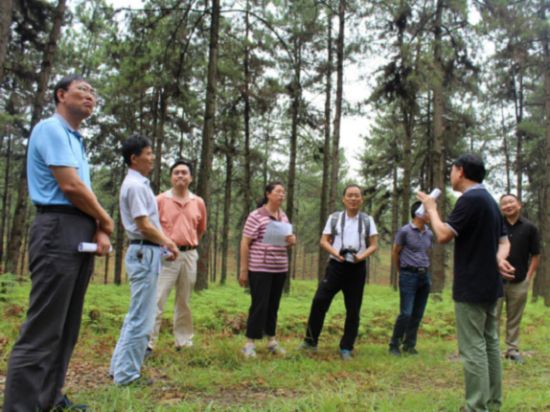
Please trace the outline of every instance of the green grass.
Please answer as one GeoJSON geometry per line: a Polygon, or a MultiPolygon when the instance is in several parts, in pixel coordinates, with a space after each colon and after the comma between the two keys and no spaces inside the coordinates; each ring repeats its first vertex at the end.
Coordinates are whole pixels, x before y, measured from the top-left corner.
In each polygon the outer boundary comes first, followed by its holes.
{"type": "MultiPolygon", "coordinates": [[[[264,341],[258,347],[258,359],[244,360],[239,352],[245,340],[243,335],[250,296],[234,283],[224,287],[214,286],[193,296],[194,319],[196,332],[195,347],[179,352],[175,351],[170,330],[173,301],[171,296],[164,315],[163,328],[157,350],[144,367],[143,373],[156,381],[148,388],[118,388],[107,377],[108,365],[129,300],[128,286],[91,284],[87,296],[80,337],[68,374],[66,390],[75,401],[88,403],[96,411],[345,411],[457,411],[462,404],[463,390],[462,366],[457,358],[452,301],[448,292],[443,294],[443,301],[429,301],[418,344],[419,356],[395,359],[387,354],[387,344],[398,309],[398,294],[386,286],[370,285],[366,287],[362,310],[362,320],[353,361],[344,363],[338,358],[337,347],[343,329],[344,307],[341,294],[335,299],[326,320],[318,353],[305,355],[298,350],[316,284],[310,281],[295,281],[290,296],[283,297],[279,314],[279,339],[288,352],[284,359],[267,354],[264,341]]],[[[550,411],[550,349],[548,341],[550,335],[549,310],[540,302],[529,302],[523,322],[522,346],[528,362],[522,366],[503,362],[505,397],[503,411],[550,411]]],[[[25,314],[29,285],[14,283],[11,277],[3,276],[0,285],[0,387],[4,384],[7,358],[25,314]]]]}

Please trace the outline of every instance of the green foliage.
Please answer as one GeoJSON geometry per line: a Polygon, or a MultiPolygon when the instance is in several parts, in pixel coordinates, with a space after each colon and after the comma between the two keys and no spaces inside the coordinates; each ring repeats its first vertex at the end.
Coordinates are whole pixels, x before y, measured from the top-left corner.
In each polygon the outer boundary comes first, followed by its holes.
{"type": "MultiPolygon", "coordinates": [[[[169,299],[164,315],[158,348],[146,362],[143,374],[154,379],[153,386],[120,388],[113,385],[107,375],[109,361],[129,300],[129,288],[92,284],[87,295],[80,338],[69,371],[66,389],[72,399],[89,404],[94,411],[259,411],[451,411],[458,410],[462,403],[463,389],[462,367],[456,355],[453,306],[448,292],[443,294],[443,300],[429,302],[418,340],[419,355],[397,359],[387,354],[387,345],[398,310],[398,293],[384,286],[366,286],[360,331],[353,360],[345,363],[339,360],[337,349],[343,326],[344,307],[341,295],[337,295],[326,319],[318,353],[309,354],[298,351],[315,286],[315,282],[295,281],[290,295],[283,297],[279,313],[278,328],[279,339],[288,352],[284,358],[274,357],[267,353],[264,342],[258,342],[258,360],[244,360],[240,352],[245,340],[243,334],[250,297],[231,280],[226,287],[214,287],[193,296],[194,321],[196,330],[195,347],[179,352],[175,352],[171,330],[173,298],[169,299]]],[[[522,325],[522,346],[528,364],[520,366],[503,362],[505,399],[502,411],[543,410],[550,408],[550,398],[547,387],[550,352],[545,342],[549,334],[548,311],[542,304],[529,302],[522,325]]],[[[13,283],[13,278],[2,276],[11,284],[0,303],[0,335],[0,374],[5,374],[8,354],[23,320],[29,285],[13,283]]]]}

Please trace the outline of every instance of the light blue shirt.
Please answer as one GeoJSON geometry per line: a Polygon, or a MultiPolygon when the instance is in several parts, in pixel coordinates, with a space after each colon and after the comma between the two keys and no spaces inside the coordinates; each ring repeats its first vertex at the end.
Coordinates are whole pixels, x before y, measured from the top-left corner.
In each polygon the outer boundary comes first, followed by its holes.
{"type": "Polygon", "coordinates": [[[134,220],[139,217],[147,216],[149,220],[158,230],[162,232],[156,198],[151,188],[149,179],[130,167],[121,187],[119,201],[122,223],[130,240],[140,240],[145,239],[134,220]]]}
{"type": "Polygon", "coordinates": [[[33,203],[40,205],[73,205],[61,190],[50,168],[51,166],[70,167],[75,168],[80,178],[87,187],[91,189],[90,170],[84,147],[83,139],[79,132],[72,129],[63,117],[57,113],[49,118],[42,120],[33,128],[29,142],[27,161],[27,173],[29,193],[33,203]]]}

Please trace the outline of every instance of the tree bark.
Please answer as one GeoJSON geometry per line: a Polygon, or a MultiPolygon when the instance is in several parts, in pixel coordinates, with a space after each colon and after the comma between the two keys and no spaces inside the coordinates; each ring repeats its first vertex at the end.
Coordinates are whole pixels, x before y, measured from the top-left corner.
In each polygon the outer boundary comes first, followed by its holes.
{"type": "MultiPolygon", "coordinates": [[[[328,208],[330,172],[331,167],[330,160],[330,148],[331,126],[330,128],[331,112],[332,78],[333,52],[332,49],[332,9],[327,6],[327,62],[325,80],[324,130],[323,163],[322,182],[320,204],[319,227],[319,236],[321,236],[326,221],[330,212],[328,208]]],[[[319,283],[323,279],[325,271],[325,265],[329,255],[319,246],[317,279],[319,283]]]]}
{"type": "MultiPolygon", "coordinates": [[[[211,172],[213,157],[214,133],[214,126],[216,106],[217,77],[218,40],[219,34],[220,4],[220,0],[212,0],[209,51],[209,56],[207,80],[206,102],[203,131],[200,169],[198,178],[197,193],[203,198],[207,208],[209,207],[210,197],[209,183],[211,172]]],[[[208,288],[209,242],[209,235],[208,231],[203,238],[199,247],[199,258],[197,272],[197,278],[195,289],[199,291],[208,288]]]]}
{"type": "MultiPolygon", "coordinates": [[[[550,165],[550,31],[547,27],[548,22],[547,13],[550,6],[543,0],[541,0],[541,18],[544,28],[542,31],[543,67],[544,83],[544,116],[545,114],[544,124],[546,148],[546,160],[547,164],[546,169],[548,172],[550,165]]],[[[550,246],[550,173],[545,172],[545,187],[543,225],[541,229],[543,244],[543,264],[541,270],[538,271],[540,292],[544,298],[545,306],[550,306],[550,259],[548,255],[548,249],[550,246]]]]}
{"type": "Polygon", "coordinates": [[[345,41],[344,37],[345,33],[345,16],[346,4],[345,0],[339,0],[338,13],[339,30],[336,45],[336,86],[335,109],[333,128],[331,163],[332,164],[329,203],[329,210],[333,211],[336,207],[337,189],[339,174],[339,151],[340,129],[342,111],[343,97],[343,73],[344,51],[345,41]]]}
{"type": "Polygon", "coordinates": [[[222,235],[222,250],[221,275],[220,284],[224,285],[226,283],[227,275],[229,244],[230,213],[231,212],[232,194],[233,156],[233,148],[234,142],[232,137],[226,149],[226,174],[224,188],[224,207],[223,212],[222,235]]]}
{"type": "Polygon", "coordinates": [[[0,271],[2,268],[2,264],[4,257],[4,241],[6,230],[6,226],[8,214],[8,194],[10,190],[10,184],[9,186],[10,178],[11,156],[11,145],[12,139],[11,130],[9,130],[7,134],[7,141],[6,156],[4,174],[4,190],[2,196],[2,200],[0,224],[0,271]]]}
{"type": "MultiPolygon", "coordinates": [[[[54,13],[52,28],[43,55],[37,88],[37,92],[34,101],[31,120],[31,130],[41,117],[45,103],[45,98],[48,84],[60,34],[66,7],[66,0],[59,0],[54,13]]],[[[10,238],[10,243],[7,252],[7,263],[6,268],[8,272],[15,273],[23,239],[23,230],[25,226],[25,215],[27,207],[27,198],[28,190],[27,185],[26,162],[26,152],[18,182],[18,191],[15,212],[13,217],[12,230],[10,238]]]]}
{"type": "Polygon", "coordinates": [[[5,64],[10,36],[10,27],[12,20],[13,0],[0,0],[0,84],[3,80],[4,76],[4,66],[5,64]]]}
{"type": "MultiPolygon", "coordinates": [[[[398,187],[398,171],[397,162],[394,158],[392,193],[391,219],[392,229],[392,240],[391,244],[393,245],[393,240],[397,232],[398,228],[398,216],[399,212],[398,208],[399,204],[398,200],[399,196],[398,187]]],[[[398,286],[398,281],[397,274],[399,268],[395,267],[394,260],[390,257],[390,284],[396,291],[398,286]]]]}
{"type": "MultiPolygon", "coordinates": [[[[443,0],[438,0],[437,2],[434,26],[434,55],[435,75],[433,91],[433,178],[434,187],[442,189],[442,194],[438,202],[438,209],[440,216],[444,216],[445,210],[445,147],[444,134],[445,128],[444,123],[445,101],[443,82],[443,76],[442,47],[441,43],[442,31],[442,24],[443,0]]],[[[432,255],[432,292],[437,293],[441,293],[445,285],[445,250],[443,245],[437,244],[433,246],[432,255]]]]}

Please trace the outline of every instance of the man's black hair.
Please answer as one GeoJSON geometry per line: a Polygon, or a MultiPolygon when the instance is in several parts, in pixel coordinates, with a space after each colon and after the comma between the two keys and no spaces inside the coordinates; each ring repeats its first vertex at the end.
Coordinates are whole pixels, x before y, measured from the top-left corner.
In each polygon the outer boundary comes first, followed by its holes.
{"type": "Polygon", "coordinates": [[[422,202],[418,201],[417,201],[413,203],[410,210],[411,214],[411,218],[414,219],[416,216],[416,212],[420,207],[422,204],[422,202]]]}
{"type": "Polygon", "coordinates": [[[517,196],[518,195],[516,195],[512,193],[506,193],[502,195],[501,195],[499,200],[500,202],[504,199],[503,198],[510,196],[508,197],[512,197],[516,199],[516,201],[520,202],[520,201],[517,196]]]}
{"type": "Polygon", "coordinates": [[[193,176],[193,169],[192,164],[190,161],[183,159],[179,158],[181,159],[177,159],[174,163],[170,168],[170,175],[171,175],[173,171],[177,166],[182,165],[186,165],[189,170],[190,175],[193,176]]]}
{"type": "Polygon", "coordinates": [[[133,133],[127,140],[123,142],[122,147],[122,153],[125,163],[129,166],[131,166],[131,156],[134,155],[139,156],[146,147],[152,147],[151,141],[147,138],[139,134],[133,133]]]}
{"type": "Polygon", "coordinates": [[[485,167],[483,161],[479,156],[472,154],[463,154],[454,161],[453,164],[454,166],[462,168],[464,173],[465,178],[473,181],[478,183],[482,183],[486,173],[485,167]]]}
{"type": "Polygon", "coordinates": [[[359,185],[355,184],[349,184],[344,188],[343,192],[343,196],[345,196],[348,189],[353,188],[358,188],[361,193],[361,195],[363,195],[363,191],[361,187],[359,185]]]}
{"type": "Polygon", "coordinates": [[[59,100],[57,96],[57,91],[61,89],[67,91],[72,83],[76,81],[87,81],[80,75],[76,74],[72,74],[70,75],[64,76],[63,78],[58,81],[54,87],[53,95],[55,104],[57,106],[59,102],[59,100]]]}

